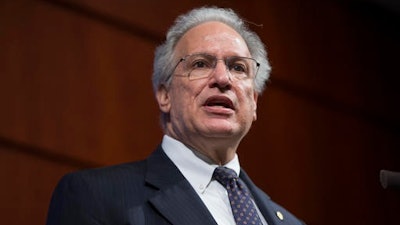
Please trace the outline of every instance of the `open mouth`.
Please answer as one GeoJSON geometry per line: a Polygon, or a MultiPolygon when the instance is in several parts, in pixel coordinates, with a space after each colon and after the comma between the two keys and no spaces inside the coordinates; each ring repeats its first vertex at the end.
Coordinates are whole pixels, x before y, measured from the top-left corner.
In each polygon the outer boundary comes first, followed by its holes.
{"type": "Polygon", "coordinates": [[[208,98],[204,105],[210,107],[220,107],[234,110],[234,106],[232,101],[228,98],[223,96],[215,96],[208,98]]]}

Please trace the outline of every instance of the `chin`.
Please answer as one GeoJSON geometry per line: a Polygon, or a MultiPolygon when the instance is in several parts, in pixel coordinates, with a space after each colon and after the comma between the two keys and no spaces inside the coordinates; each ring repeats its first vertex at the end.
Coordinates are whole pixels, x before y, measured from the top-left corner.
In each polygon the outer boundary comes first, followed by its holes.
{"type": "Polygon", "coordinates": [[[201,121],[199,125],[204,132],[209,134],[210,137],[223,137],[238,136],[242,135],[245,131],[246,128],[240,125],[239,123],[230,121],[226,119],[217,119],[213,119],[204,121],[201,121]]]}
{"type": "Polygon", "coordinates": [[[243,132],[239,132],[241,131],[232,127],[221,126],[215,127],[217,126],[207,127],[207,133],[212,137],[228,137],[235,136],[243,132]]]}

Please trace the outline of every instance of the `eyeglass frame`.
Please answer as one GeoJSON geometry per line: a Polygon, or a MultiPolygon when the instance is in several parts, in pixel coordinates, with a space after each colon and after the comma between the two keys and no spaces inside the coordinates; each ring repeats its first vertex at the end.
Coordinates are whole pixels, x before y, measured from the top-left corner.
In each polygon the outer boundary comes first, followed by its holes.
{"type": "Polygon", "coordinates": [[[240,80],[252,78],[254,79],[255,78],[257,74],[261,64],[255,59],[254,58],[239,56],[230,56],[223,58],[218,58],[215,56],[210,54],[204,53],[195,53],[193,54],[189,54],[182,57],[179,60],[172,71],[172,75],[177,76],[188,77],[189,80],[194,80],[206,78],[210,77],[210,76],[215,69],[217,65],[218,61],[222,60],[223,61],[228,73],[230,74],[230,80],[232,78],[231,77],[235,77],[240,80]],[[199,77],[192,79],[190,75],[194,69],[193,68],[189,70],[189,71],[186,75],[184,74],[178,74],[174,73],[174,72],[181,62],[185,61],[188,57],[195,56],[197,55],[202,56],[206,56],[212,58],[214,63],[211,72],[206,76],[199,77]],[[255,62],[254,75],[246,75],[246,77],[242,78],[238,78],[231,73],[230,70],[228,63],[231,59],[240,59],[251,60],[255,62]]]}

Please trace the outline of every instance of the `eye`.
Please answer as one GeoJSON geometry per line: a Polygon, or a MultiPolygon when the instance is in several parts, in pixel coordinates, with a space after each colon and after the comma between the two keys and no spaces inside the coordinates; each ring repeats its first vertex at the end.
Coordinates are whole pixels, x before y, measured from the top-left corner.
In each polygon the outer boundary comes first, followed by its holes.
{"type": "Polygon", "coordinates": [[[192,70],[201,69],[206,69],[213,68],[213,58],[203,54],[197,54],[195,55],[189,56],[189,58],[187,60],[187,68],[192,70]]]}
{"type": "Polygon", "coordinates": [[[232,61],[229,66],[229,70],[232,72],[239,73],[246,73],[248,72],[247,65],[243,62],[239,60],[240,61],[232,61]]]}
{"type": "Polygon", "coordinates": [[[194,60],[191,64],[191,68],[195,69],[198,68],[208,68],[210,67],[210,63],[208,62],[206,61],[208,60],[202,59],[198,59],[194,60]]]}

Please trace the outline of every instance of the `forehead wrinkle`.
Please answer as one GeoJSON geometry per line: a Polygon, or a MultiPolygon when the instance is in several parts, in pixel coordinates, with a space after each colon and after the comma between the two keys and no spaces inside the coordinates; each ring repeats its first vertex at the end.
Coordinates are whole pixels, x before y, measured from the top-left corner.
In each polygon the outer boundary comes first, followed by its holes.
{"type": "Polygon", "coordinates": [[[218,57],[231,56],[235,55],[238,56],[250,56],[250,53],[246,43],[240,35],[234,30],[230,27],[222,23],[216,22],[208,22],[194,27],[187,31],[178,42],[175,50],[182,55],[197,53],[206,53],[218,56],[218,57]]]}
{"type": "Polygon", "coordinates": [[[209,34],[202,37],[202,41],[196,44],[193,49],[191,49],[192,53],[205,53],[214,55],[219,56],[249,56],[249,52],[248,51],[247,46],[240,37],[227,33],[219,33],[217,34],[209,34]],[[232,48],[232,46],[236,46],[236,48],[232,48]],[[245,50],[242,46],[246,46],[245,50]]]}
{"type": "Polygon", "coordinates": [[[222,41],[226,42],[229,41],[236,44],[241,44],[241,38],[237,37],[239,36],[234,35],[224,32],[225,33],[212,34],[205,35],[203,39],[207,42],[211,42],[222,41]]]}

